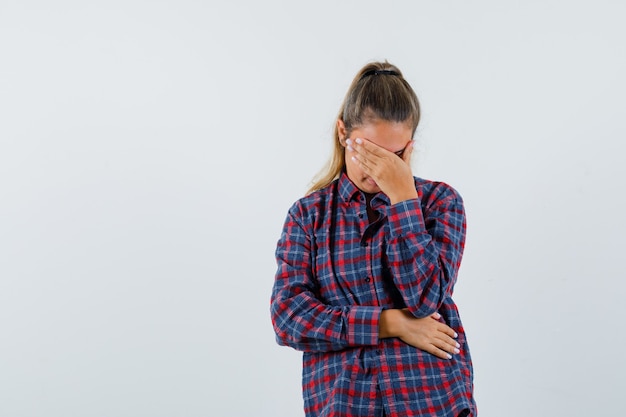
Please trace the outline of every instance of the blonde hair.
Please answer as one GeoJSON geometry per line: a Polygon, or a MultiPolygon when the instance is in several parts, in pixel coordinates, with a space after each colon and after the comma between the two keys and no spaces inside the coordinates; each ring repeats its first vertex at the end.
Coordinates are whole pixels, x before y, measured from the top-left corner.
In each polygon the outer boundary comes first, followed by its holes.
{"type": "MultiPolygon", "coordinates": [[[[373,62],[366,65],[357,73],[350,86],[339,111],[337,119],[342,121],[348,134],[354,129],[374,120],[381,120],[395,122],[405,122],[412,126],[414,135],[420,119],[420,106],[417,96],[400,71],[397,67],[386,62],[373,62]]],[[[315,177],[312,185],[307,194],[325,187],[337,179],[345,167],[345,147],[341,144],[338,126],[335,124],[333,139],[333,151],[329,160],[325,166],[315,177]]]]}

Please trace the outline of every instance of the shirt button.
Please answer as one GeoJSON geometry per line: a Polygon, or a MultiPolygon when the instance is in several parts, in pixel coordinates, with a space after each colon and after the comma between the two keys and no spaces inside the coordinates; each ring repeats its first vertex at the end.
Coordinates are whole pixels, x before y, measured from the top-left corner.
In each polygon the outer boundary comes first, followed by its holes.
{"type": "Polygon", "coordinates": [[[366,276],[365,281],[369,283],[371,280],[368,276],[367,278],[366,276]]]}
{"type": "Polygon", "coordinates": [[[368,245],[368,243],[366,242],[362,242],[361,245],[363,247],[367,247],[368,245]]]}
{"type": "Polygon", "coordinates": [[[358,216],[359,218],[363,218],[363,214],[361,213],[359,213],[358,216]]]}

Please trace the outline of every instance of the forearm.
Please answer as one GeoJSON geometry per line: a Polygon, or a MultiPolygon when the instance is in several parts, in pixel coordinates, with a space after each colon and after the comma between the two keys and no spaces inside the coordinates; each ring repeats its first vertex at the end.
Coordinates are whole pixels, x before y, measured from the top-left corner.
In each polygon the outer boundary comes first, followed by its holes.
{"type": "Polygon", "coordinates": [[[276,333],[277,343],[302,351],[314,352],[340,350],[348,347],[377,345],[379,337],[378,331],[379,325],[379,319],[382,308],[373,306],[328,306],[307,294],[302,293],[292,297],[283,298],[280,293],[271,302],[272,321],[276,333]]]}
{"type": "Polygon", "coordinates": [[[452,294],[463,251],[465,235],[465,219],[462,205],[452,195],[424,215],[419,200],[406,201],[389,208],[389,239],[386,251],[392,277],[407,306],[416,317],[425,317],[437,311],[446,298],[452,294]]]}
{"type": "Polygon", "coordinates": [[[386,309],[381,312],[379,319],[379,338],[384,339],[382,338],[399,337],[401,334],[401,329],[402,311],[398,309],[386,309]]]}
{"type": "Polygon", "coordinates": [[[441,260],[436,245],[432,243],[428,235],[414,236],[408,235],[390,243],[392,254],[389,255],[389,262],[392,276],[396,287],[402,296],[407,307],[415,317],[426,317],[438,311],[448,295],[452,294],[456,276],[456,271],[450,272],[445,269],[449,267],[441,260]]]}

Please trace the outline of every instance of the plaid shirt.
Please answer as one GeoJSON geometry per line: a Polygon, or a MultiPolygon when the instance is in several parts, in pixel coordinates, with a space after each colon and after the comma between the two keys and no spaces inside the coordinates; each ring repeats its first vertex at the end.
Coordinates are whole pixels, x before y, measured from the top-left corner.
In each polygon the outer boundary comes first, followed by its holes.
{"type": "Polygon", "coordinates": [[[473,398],[473,374],[469,350],[456,306],[451,298],[462,256],[465,238],[465,216],[461,196],[449,185],[415,178],[419,198],[392,205],[386,195],[379,193],[372,198],[370,207],[380,215],[371,225],[367,217],[365,196],[343,173],[340,178],[325,188],[300,199],[290,208],[276,251],[278,268],[272,293],[271,314],[278,343],[303,351],[303,392],[306,417],[378,416],[411,416],[475,416],[476,408],[473,398]],[[416,317],[426,317],[437,311],[442,315],[442,320],[457,332],[462,351],[450,360],[440,359],[394,338],[379,339],[379,315],[384,308],[406,308],[416,317]]]}

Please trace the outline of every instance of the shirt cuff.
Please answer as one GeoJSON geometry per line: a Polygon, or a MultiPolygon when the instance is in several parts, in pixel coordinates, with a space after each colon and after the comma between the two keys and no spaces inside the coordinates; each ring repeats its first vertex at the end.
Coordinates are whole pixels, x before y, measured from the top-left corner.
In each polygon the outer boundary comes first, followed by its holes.
{"type": "Polygon", "coordinates": [[[377,345],[379,338],[379,319],[383,308],[378,306],[351,306],[348,316],[348,341],[351,346],[364,346],[377,345]]]}
{"type": "Polygon", "coordinates": [[[426,231],[425,224],[419,199],[412,199],[400,202],[393,205],[388,208],[388,221],[390,232],[390,236],[393,238],[400,236],[406,231],[410,231],[414,233],[418,233],[426,231]]]}

